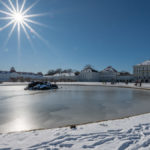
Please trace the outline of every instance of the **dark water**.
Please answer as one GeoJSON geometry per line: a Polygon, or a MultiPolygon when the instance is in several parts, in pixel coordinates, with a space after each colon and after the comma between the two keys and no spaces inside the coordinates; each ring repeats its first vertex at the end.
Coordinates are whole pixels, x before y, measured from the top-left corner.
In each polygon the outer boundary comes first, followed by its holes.
{"type": "Polygon", "coordinates": [[[63,126],[71,124],[77,124],[90,122],[102,120],[113,119],[133,115],[150,112],[150,91],[143,91],[131,89],[110,87],[92,86],[63,86],[60,89],[51,91],[45,91],[41,92],[37,91],[24,91],[24,86],[0,86],[0,133],[7,132],[36,129],[43,128],[51,128],[63,126]]]}

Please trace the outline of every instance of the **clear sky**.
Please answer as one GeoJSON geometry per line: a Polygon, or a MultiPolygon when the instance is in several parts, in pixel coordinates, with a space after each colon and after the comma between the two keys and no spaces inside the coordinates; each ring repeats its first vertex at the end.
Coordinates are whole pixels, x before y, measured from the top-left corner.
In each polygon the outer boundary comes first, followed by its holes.
{"type": "MultiPolygon", "coordinates": [[[[101,70],[110,65],[117,69],[118,71],[125,70],[132,72],[132,66],[145,60],[150,59],[150,0],[40,0],[29,12],[28,14],[42,13],[46,13],[46,15],[33,18],[32,19],[46,25],[46,27],[37,25],[30,23],[30,26],[34,28],[36,32],[46,40],[41,40],[28,30],[33,45],[31,46],[22,29],[21,30],[21,35],[20,50],[18,50],[17,37],[17,30],[16,28],[7,44],[5,43],[12,26],[11,26],[0,32],[0,70],[8,70],[12,65],[19,71],[31,71],[36,72],[41,71],[45,74],[49,69],[64,68],[62,69],[70,68],[79,70],[83,68],[86,64],[90,64],[98,70],[101,70]]],[[[25,8],[35,2],[35,0],[27,0],[25,8]]],[[[0,20],[0,25],[1,27],[8,21],[0,20]]],[[[7,10],[1,3],[0,5],[0,10],[7,10]]],[[[15,3],[15,0],[11,1],[15,3]]],[[[18,1],[22,3],[22,0],[18,1]]]]}

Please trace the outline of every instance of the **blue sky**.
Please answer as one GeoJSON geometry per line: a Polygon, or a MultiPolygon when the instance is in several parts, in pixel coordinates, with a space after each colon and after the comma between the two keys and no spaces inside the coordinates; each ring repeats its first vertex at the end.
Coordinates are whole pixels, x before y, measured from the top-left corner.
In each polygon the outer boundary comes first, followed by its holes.
{"type": "MultiPolygon", "coordinates": [[[[118,71],[125,70],[132,72],[132,66],[145,60],[150,59],[150,0],[75,0],[40,0],[30,11],[29,13],[47,13],[46,15],[34,18],[33,19],[46,25],[46,27],[30,24],[45,40],[43,41],[35,36],[35,35],[28,30],[28,32],[32,40],[33,46],[31,46],[22,29],[21,32],[21,44],[20,51],[18,51],[17,40],[17,31],[16,29],[7,44],[4,44],[11,29],[11,26],[0,32],[0,70],[8,70],[12,65],[19,71],[31,71],[36,72],[41,71],[45,74],[49,69],[64,68],[62,69],[71,68],[81,70],[86,64],[90,64],[98,70],[101,70],[110,65],[117,69],[118,71]]],[[[27,0],[26,8],[36,0],[27,0]]],[[[0,20],[0,26],[4,25],[5,21],[0,20]]],[[[0,9],[5,10],[7,9],[0,4],[0,9]]]]}

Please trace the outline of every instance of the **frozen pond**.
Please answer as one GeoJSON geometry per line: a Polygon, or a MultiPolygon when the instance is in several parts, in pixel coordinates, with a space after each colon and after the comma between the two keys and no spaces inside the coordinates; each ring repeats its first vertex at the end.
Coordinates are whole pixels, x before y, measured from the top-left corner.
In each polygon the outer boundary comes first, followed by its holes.
{"type": "Polygon", "coordinates": [[[69,125],[72,124],[77,124],[91,122],[95,121],[112,119],[124,117],[138,114],[150,112],[150,91],[138,90],[123,88],[110,87],[94,86],[59,86],[63,88],[57,90],[47,91],[39,92],[41,91],[24,91],[24,86],[0,86],[0,133],[17,131],[26,130],[38,129],[45,128],[51,128],[69,125]]]}

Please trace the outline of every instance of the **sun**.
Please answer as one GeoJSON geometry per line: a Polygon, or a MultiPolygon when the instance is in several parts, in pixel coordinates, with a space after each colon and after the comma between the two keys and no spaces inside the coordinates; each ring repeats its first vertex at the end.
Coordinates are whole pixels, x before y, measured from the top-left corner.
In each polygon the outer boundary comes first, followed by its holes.
{"type": "Polygon", "coordinates": [[[18,23],[22,24],[24,21],[24,15],[23,14],[19,12],[15,12],[13,15],[13,18],[16,23],[18,23]]]}
{"type": "Polygon", "coordinates": [[[23,30],[25,34],[31,45],[32,45],[31,39],[29,33],[29,32],[33,34],[40,39],[43,40],[43,38],[33,29],[32,24],[34,24],[38,25],[43,26],[43,24],[39,22],[35,21],[35,18],[33,21],[33,18],[45,15],[44,13],[36,14],[29,14],[29,12],[39,1],[40,0],[35,0],[35,2],[26,8],[25,9],[26,1],[28,0],[5,0],[5,3],[4,0],[0,0],[0,3],[4,6],[6,10],[1,10],[0,8],[0,12],[1,16],[4,15],[2,16],[4,17],[0,17],[0,20],[6,20],[9,22],[2,27],[0,27],[0,31],[2,31],[10,26],[12,26],[7,39],[6,42],[6,44],[9,40],[15,29],[16,28],[17,28],[18,38],[18,45],[20,45],[20,36],[21,30],[23,30]]]}

